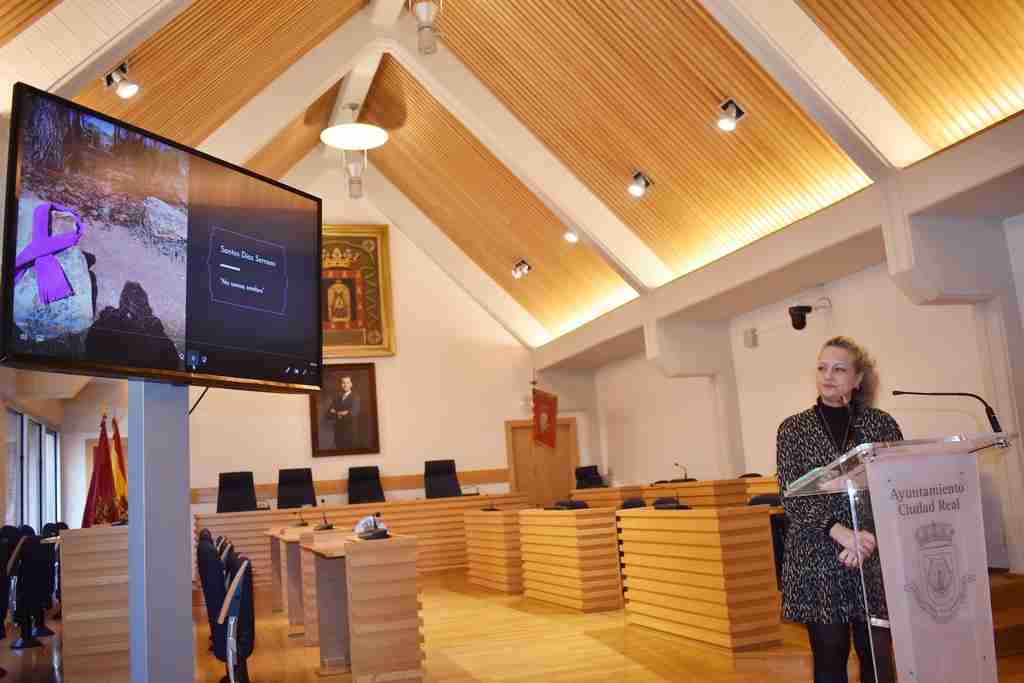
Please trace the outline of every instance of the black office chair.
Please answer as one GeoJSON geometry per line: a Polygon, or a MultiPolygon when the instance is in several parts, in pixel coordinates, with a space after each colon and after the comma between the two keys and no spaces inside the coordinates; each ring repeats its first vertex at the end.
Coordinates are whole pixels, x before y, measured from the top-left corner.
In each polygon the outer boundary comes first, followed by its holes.
{"type": "Polygon", "coordinates": [[[587,502],[582,500],[561,500],[555,502],[554,509],[574,510],[575,509],[586,509],[590,507],[587,502]]]}
{"type": "Polygon", "coordinates": [[[654,482],[650,485],[654,486],[659,485],[666,484],[670,483],[669,480],[659,480],[654,482]]]}
{"type": "Polygon", "coordinates": [[[740,475],[739,479],[748,478],[758,478],[762,476],[761,474],[753,472],[749,472],[751,473],[747,473],[740,475]]]}
{"type": "Polygon", "coordinates": [[[630,498],[623,501],[622,505],[622,509],[626,509],[641,508],[646,507],[646,502],[641,498],[630,498]]]}
{"type": "Polygon", "coordinates": [[[386,502],[380,478],[379,468],[375,466],[364,466],[362,467],[350,467],[348,471],[348,502],[352,504],[386,502]]]}
{"type": "Polygon", "coordinates": [[[17,528],[9,525],[0,528],[0,639],[6,638],[6,620],[10,597],[10,581],[7,571],[7,566],[21,535],[17,528]]]}
{"type": "Polygon", "coordinates": [[[246,557],[232,555],[225,565],[225,573],[227,588],[224,599],[227,604],[227,610],[222,609],[218,610],[217,628],[224,636],[215,640],[214,655],[226,664],[227,674],[224,680],[234,683],[250,683],[247,668],[247,659],[253,654],[255,642],[255,617],[251,563],[246,557]]]}
{"type": "Polygon", "coordinates": [[[253,511],[257,509],[257,501],[252,471],[243,472],[223,472],[219,474],[217,505],[217,513],[253,511]]]}
{"type": "Polygon", "coordinates": [[[48,555],[45,551],[46,546],[41,545],[39,537],[33,534],[23,534],[15,551],[15,557],[11,572],[14,578],[12,585],[15,595],[13,620],[21,632],[21,636],[12,643],[11,648],[15,650],[42,647],[42,643],[37,638],[33,625],[41,625],[41,616],[45,608],[46,593],[49,583],[47,575],[47,565],[48,555]]]}
{"type": "Polygon", "coordinates": [[[688,478],[683,478],[671,479],[666,483],[683,483],[694,482],[699,481],[695,478],[691,478],[687,477],[688,478]]]}
{"type": "Polygon", "coordinates": [[[199,577],[208,616],[210,631],[211,650],[213,650],[216,633],[215,624],[220,607],[223,603],[224,593],[226,589],[223,563],[220,560],[220,555],[211,539],[208,531],[204,529],[205,535],[201,532],[196,549],[197,573],[199,577]]]}
{"type": "Polygon", "coordinates": [[[461,496],[462,492],[457,478],[455,460],[434,460],[425,462],[424,475],[426,498],[437,498],[461,496]]]}
{"type": "Polygon", "coordinates": [[[778,507],[782,505],[781,496],[778,494],[765,493],[767,494],[759,494],[754,496],[749,500],[748,505],[752,506],[757,505],[767,505],[775,507],[778,507]]]}
{"type": "Polygon", "coordinates": [[[596,465],[590,465],[575,468],[576,489],[599,488],[606,486],[600,474],[596,465]]]}
{"type": "Polygon", "coordinates": [[[659,510],[667,510],[671,509],[680,510],[686,510],[691,509],[689,506],[675,498],[663,497],[655,500],[652,508],[659,510]]]}

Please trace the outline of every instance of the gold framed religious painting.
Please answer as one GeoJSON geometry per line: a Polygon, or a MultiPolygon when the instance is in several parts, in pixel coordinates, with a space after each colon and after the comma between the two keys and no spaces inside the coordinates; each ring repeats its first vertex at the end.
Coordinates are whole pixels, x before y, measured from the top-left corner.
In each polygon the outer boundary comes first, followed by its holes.
{"type": "Polygon", "coordinates": [[[388,225],[325,225],[323,229],[321,257],[322,264],[321,285],[321,318],[323,330],[324,358],[369,357],[395,355],[395,345],[392,308],[388,232],[388,225]]]}

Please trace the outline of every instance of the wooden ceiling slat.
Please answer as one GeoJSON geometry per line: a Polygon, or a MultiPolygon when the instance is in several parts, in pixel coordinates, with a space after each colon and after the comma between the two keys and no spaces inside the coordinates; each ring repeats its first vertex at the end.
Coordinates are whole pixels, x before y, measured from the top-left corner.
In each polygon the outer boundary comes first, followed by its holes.
{"type": "Polygon", "coordinates": [[[686,273],[860,190],[871,181],[695,0],[648,0],[642,4],[603,0],[579,3],[550,0],[520,0],[514,3],[454,2],[446,5],[440,30],[448,47],[574,174],[678,274],[686,273]],[[719,103],[734,96],[749,113],[734,135],[722,134],[715,125],[719,103]],[[651,176],[656,185],[642,201],[634,201],[625,191],[631,175],[639,167],[651,176]]]}
{"type": "Polygon", "coordinates": [[[374,165],[475,262],[555,337],[584,320],[588,320],[635,296],[629,285],[587,244],[569,245],[562,237],[566,226],[507,168],[391,56],[385,55],[365,102],[361,119],[391,128],[389,143],[369,153],[374,165]],[[512,264],[524,257],[535,269],[527,277],[517,281],[511,274],[512,264]]]}
{"type": "Polygon", "coordinates": [[[0,0],[0,48],[39,19],[60,4],[61,0],[0,0]]]}
{"type": "Polygon", "coordinates": [[[903,0],[897,3],[886,0],[799,0],[810,16],[927,143],[938,151],[1024,109],[1024,5],[1018,0],[903,0]]]}
{"type": "Polygon", "coordinates": [[[127,56],[131,77],[140,83],[143,92],[130,100],[121,100],[95,80],[74,98],[79,102],[191,146],[197,146],[284,71],[366,5],[367,0],[339,0],[325,3],[318,0],[197,0],[127,56]]]}

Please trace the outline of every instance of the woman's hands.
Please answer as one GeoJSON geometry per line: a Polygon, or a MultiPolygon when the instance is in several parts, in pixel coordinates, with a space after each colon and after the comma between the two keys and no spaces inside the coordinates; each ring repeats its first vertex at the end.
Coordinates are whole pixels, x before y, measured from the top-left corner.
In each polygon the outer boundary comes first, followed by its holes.
{"type": "Polygon", "coordinates": [[[857,532],[838,523],[833,525],[829,531],[829,536],[843,547],[839,554],[839,559],[846,568],[856,568],[860,566],[860,562],[870,557],[877,548],[877,541],[874,535],[870,532],[862,530],[857,532]],[[858,548],[860,557],[858,559],[858,548]]]}

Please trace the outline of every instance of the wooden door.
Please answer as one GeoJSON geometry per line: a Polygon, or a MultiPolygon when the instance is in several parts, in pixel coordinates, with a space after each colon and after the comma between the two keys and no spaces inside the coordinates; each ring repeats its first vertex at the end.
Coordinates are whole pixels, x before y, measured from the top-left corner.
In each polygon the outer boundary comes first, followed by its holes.
{"type": "Polygon", "coordinates": [[[511,489],[516,492],[527,494],[531,505],[550,506],[556,501],[568,499],[570,490],[575,486],[575,469],[579,463],[576,418],[559,418],[555,450],[532,441],[532,421],[506,421],[507,454],[511,489]]]}

